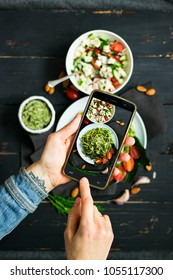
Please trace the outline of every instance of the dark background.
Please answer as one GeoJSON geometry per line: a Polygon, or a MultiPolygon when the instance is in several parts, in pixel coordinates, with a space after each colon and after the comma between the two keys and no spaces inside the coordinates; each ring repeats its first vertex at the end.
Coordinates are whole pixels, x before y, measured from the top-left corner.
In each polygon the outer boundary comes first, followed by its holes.
{"type": "MultiPolygon", "coordinates": [[[[132,50],[135,62],[133,75],[126,88],[141,84],[151,80],[164,107],[167,130],[161,134],[148,141],[147,152],[153,164],[153,169],[157,174],[156,180],[152,179],[152,171],[149,175],[151,179],[151,184],[142,186],[142,191],[123,206],[118,206],[108,201],[101,200],[107,212],[110,216],[115,234],[115,239],[108,259],[173,259],[173,194],[172,181],[173,159],[173,81],[173,8],[172,1],[14,1],[0,1],[0,132],[0,184],[12,174],[17,172],[22,160],[22,145],[27,142],[28,138],[20,127],[17,116],[19,104],[26,98],[32,95],[42,95],[48,98],[53,104],[57,113],[57,121],[63,112],[72,102],[65,97],[60,86],[56,88],[56,93],[52,96],[47,96],[43,89],[44,84],[51,79],[57,78],[59,72],[65,69],[65,56],[70,45],[76,37],[85,32],[94,29],[106,29],[119,34],[128,42],[132,50]]],[[[55,211],[48,202],[44,201],[34,214],[28,216],[10,235],[5,237],[0,243],[0,259],[65,259],[64,249],[63,234],[66,223],[66,217],[57,215],[55,211]]]]}
{"type": "Polygon", "coordinates": [[[91,9],[89,10],[96,9],[107,9],[105,10],[112,9],[133,9],[161,11],[168,11],[172,10],[172,5],[173,1],[171,0],[156,0],[152,1],[148,0],[139,0],[141,1],[135,0],[130,1],[126,0],[94,0],[96,1],[90,0],[86,1],[78,0],[72,0],[74,1],[68,0],[14,0],[1,0],[0,3],[0,8],[7,9],[29,9],[27,8],[36,9],[69,9],[67,10],[74,9],[91,9]]]}

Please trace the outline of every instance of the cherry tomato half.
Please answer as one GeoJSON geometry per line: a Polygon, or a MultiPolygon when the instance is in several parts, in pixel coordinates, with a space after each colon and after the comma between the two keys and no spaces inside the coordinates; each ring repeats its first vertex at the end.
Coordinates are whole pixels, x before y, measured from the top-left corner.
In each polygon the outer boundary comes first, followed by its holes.
{"type": "Polygon", "coordinates": [[[79,92],[72,88],[69,88],[66,92],[67,99],[68,97],[69,99],[74,101],[78,99],[79,97],[79,92]]]}
{"type": "Polygon", "coordinates": [[[119,86],[119,84],[117,80],[113,77],[114,78],[111,78],[112,85],[113,85],[115,89],[119,86]]]}
{"type": "Polygon", "coordinates": [[[132,158],[135,159],[139,159],[141,156],[141,152],[139,148],[135,145],[134,145],[130,147],[130,151],[129,152],[132,158]]]}
{"type": "Polygon", "coordinates": [[[94,53],[98,54],[102,54],[102,50],[100,48],[94,47],[94,51],[93,49],[94,53]]]}
{"type": "Polygon", "coordinates": [[[87,119],[89,118],[85,118],[83,122],[86,126],[87,125],[91,122],[87,119]]]}
{"type": "Polygon", "coordinates": [[[93,67],[97,69],[100,69],[100,66],[96,64],[95,59],[94,61],[94,57],[91,62],[92,62],[93,67]]]}
{"type": "Polygon", "coordinates": [[[111,44],[110,49],[111,51],[118,52],[123,52],[121,51],[125,48],[124,47],[120,42],[115,42],[111,44]]]}
{"type": "Polygon", "coordinates": [[[130,156],[130,158],[127,162],[123,162],[123,166],[125,170],[125,171],[130,172],[132,172],[134,168],[135,164],[135,163],[134,159],[130,156]]]}

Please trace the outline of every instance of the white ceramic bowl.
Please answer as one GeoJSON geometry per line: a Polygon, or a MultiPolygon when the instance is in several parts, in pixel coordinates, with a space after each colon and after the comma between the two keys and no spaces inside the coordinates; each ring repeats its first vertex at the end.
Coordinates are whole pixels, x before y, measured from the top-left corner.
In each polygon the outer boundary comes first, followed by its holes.
{"type": "MultiPolygon", "coordinates": [[[[111,110],[109,110],[111,114],[107,120],[104,119],[103,121],[103,116],[104,115],[100,116],[98,111],[96,109],[95,112],[96,113],[93,113],[93,109],[95,109],[93,106],[94,104],[91,102],[90,105],[90,106],[86,115],[86,116],[88,119],[89,120],[93,123],[104,123],[104,124],[108,122],[114,117],[115,111],[115,106],[110,104],[112,106],[111,110]],[[101,117],[101,121],[97,121],[92,119],[95,117],[101,117]]],[[[97,100],[100,101],[97,99],[96,99],[92,100],[92,101],[97,102],[97,100]]],[[[106,106],[104,105],[100,104],[103,106],[106,106]]],[[[107,110],[109,109],[107,108],[106,108],[107,110]]],[[[100,106],[99,104],[98,106],[100,106]]]]}
{"type": "Polygon", "coordinates": [[[53,125],[55,121],[55,111],[53,106],[50,102],[49,100],[44,97],[40,96],[31,96],[22,102],[19,108],[18,115],[19,120],[22,127],[28,132],[34,134],[40,134],[48,131],[53,125]],[[33,100],[38,100],[42,101],[46,103],[51,113],[51,119],[48,125],[45,127],[44,128],[35,130],[30,128],[26,126],[22,119],[22,113],[24,108],[28,102],[32,101],[33,100]]]}
{"type": "MultiPolygon", "coordinates": [[[[67,53],[66,60],[66,70],[68,75],[72,74],[73,68],[74,70],[74,64],[73,66],[75,52],[83,40],[87,38],[90,34],[94,34],[95,36],[99,36],[101,35],[110,40],[108,41],[114,42],[115,40],[121,43],[125,48],[125,52],[127,56],[127,59],[128,63],[126,67],[125,71],[127,75],[124,79],[123,83],[116,88],[116,89],[110,92],[114,94],[119,91],[126,85],[130,78],[132,74],[134,62],[133,64],[133,58],[131,50],[126,41],[118,35],[112,32],[104,30],[93,30],[88,32],[87,32],[78,37],[71,45],[67,53]]],[[[82,88],[77,82],[75,76],[73,75],[70,79],[73,84],[77,88],[81,91],[87,94],[90,94],[91,92],[94,88],[92,88],[92,90],[88,89],[87,90],[82,88]]]]}
{"type": "Polygon", "coordinates": [[[82,151],[82,143],[80,139],[84,135],[90,130],[97,128],[103,128],[109,130],[109,131],[111,134],[112,138],[114,142],[115,147],[118,149],[119,145],[119,143],[117,135],[113,129],[109,126],[105,124],[92,123],[84,127],[80,132],[78,136],[76,144],[79,155],[83,158],[82,159],[91,164],[94,164],[94,160],[89,158],[90,157],[85,156],[82,151]]]}

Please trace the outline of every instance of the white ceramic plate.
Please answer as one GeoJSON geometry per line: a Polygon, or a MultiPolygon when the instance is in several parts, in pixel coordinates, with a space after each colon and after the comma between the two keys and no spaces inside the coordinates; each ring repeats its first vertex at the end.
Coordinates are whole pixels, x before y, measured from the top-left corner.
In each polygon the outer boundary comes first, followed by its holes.
{"type": "MultiPolygon", "coordinates": [[[[84,110],[89,97],[87,96],[88,97],[84,97],[71,104],[64,112],[60,118],[57,125],[56,130],[58,130],[62,128],[67,124],[74,118],[77,113],[85,111],[84,110]]],[[[147,146],[147,135],[145,126],[142,119],[139,114],[138,112],[137,112],[133,120],[133,122],[132,124],[135,131],[136,135],[145,149],[147,146]]]]}
{"type": "Polygon", "coordinates": [[[118,138],[115,132],[112,128],[105,124],[92,123],[83,128],[80,132],[78,136],[76,144],[79,155],[87,162],[91,164],[94,164],[94,160],[88,157],[83,154],[82,149],[81,137],[85,134],[90,130],[97,128],[103,128],[109,130],[111,134],[115,147],[118,149],[119,143],[118,138]]]}

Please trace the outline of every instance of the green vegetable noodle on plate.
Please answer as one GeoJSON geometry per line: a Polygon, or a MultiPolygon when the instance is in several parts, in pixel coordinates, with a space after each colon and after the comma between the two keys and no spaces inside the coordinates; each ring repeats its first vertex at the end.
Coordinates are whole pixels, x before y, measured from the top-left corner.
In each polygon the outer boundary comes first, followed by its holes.
{"type": "Polygon", "coordinates": [[[111,148],[114,143],[113,140],[112,136],[109,130],[104,128],[97,128],[90,130],[81,137],[82,147],[82,151],[84,155],[92,159],[102,158],[106,156],[106,154],[111,148]]]}

